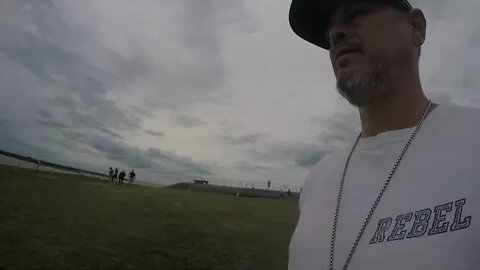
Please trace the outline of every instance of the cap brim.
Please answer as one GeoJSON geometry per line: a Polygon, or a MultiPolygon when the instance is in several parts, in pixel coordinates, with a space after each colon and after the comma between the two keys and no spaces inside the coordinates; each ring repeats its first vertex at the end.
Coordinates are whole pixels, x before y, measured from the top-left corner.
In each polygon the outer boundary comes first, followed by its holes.
{"type": "Polygon", "coordinates": [[[327,0],[323,1],[315,0],[308,0],[298,1],[292,1],[289,13],[289,21],[293,31],[299,36],[309,42],[328,50],[330,45],[326,38],[325,33],[330,15],[344,2],[337,0],[327,0]]]}
{"type": "MultiPolygon", "coordinates": [[[[307,41],[312,43],[320,47],[328,50],[330,47],[329,41],[327,40],[326,33],[330,17],[336,10],[341,5],[349,1],[350,0],[293,0],[289,12],[289,20],[291,27],[296,34],[307,41]]],[[[397,0],[401,7],[407,11],[409,11],[413,9],[407,0],[397,0]]],[[[370,1],[368,0],[356,0],[359,1],[370,1]]]]}

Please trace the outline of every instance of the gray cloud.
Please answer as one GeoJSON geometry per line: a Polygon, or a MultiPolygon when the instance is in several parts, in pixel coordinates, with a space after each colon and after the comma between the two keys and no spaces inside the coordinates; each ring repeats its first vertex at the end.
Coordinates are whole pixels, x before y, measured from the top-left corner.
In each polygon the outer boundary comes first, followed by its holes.
{"type": "Polygon", "coordinates": [[[271,170],[272,168],[270,167],[257,165],[247,164],[241,164],[235,167],[240,171],[257,172],[267,172],[271,170]]]}
{"type": "Polygon", "coordinates": [[[425,52],[422,56],[421,63],[422,77],[424,82],[424,88],[433,98],[469,106],[480,107],[480,94],[478,90],[479,81],[477,74],[479,70],[478,64],[480,60],[480,48],[479,44],[480,22],[476,12],[480,7],[480,2],[469,0],[460,5],[456,1],[416,1],[418,5],[424,12],[427,18],[427,41],[423,46],[425,52]]]}
{"type": "Polygon", "coordinates": [[[167,157],[167,156],[162,150],[155,148],[150,148],[149,150],[148,148],[147,155],[150,157],[156,159],[163,159],[167,157]]]}
{"type": "Polygon", "coordinates": [[[122,138],[122,136],[115,132],[105,127],[105,125],[92,115],[82,113],[70,112],[67,116],[66,118],[71,124],[72,125],[79,128],[91,128],[99,131],[104,134],[109,135],[116,138],[122,138]]]}
{"type": "Polygon", "coordinates": [[[278,167],[283,167],[294,166],[304,168],[308,168],[319,162],[323,157],[325,155],[331,151],[324,148],[324,146],[320,144],[299,143],[285,142],[275,142],[269,144],[269,147],[263,150],[251,150],[249,153],[253,162],[257,164],[267,164],[261,166],[278,167]]]}
{"type": "MultiPolygon", "coordinates": [[[[188,1],[177,1],[170,7],[177,17],[175,37],[178,45],[188,50],[189,57],[187,61],[181,56],[175,59],[175,65],[157,67],[162,71],[155,74],[158,78],[158,94],[143,100],[146,107],[163,107],[177,110],[193,104],[218,103],[223,95],[220,86],[225,82],[226,72],[225,61],[223,54],[224,33],[233,29],[237,32],[251,31],[255,27],[253,22],[246,12],[245,1],[237,1],[229,2],[214,0],[197,1],[192,0],[188,1]],[[242,25],[246,27],[236,27],[242,25]]],[[[171,51],[172,56],[176,56],[176,51],[171,51]]]]}
{"type": "Polygon", "coordinates": [[[139,150],[132,147],[127,146],[117,142],[100,137],[90,137],[87,143],[95,149],[100,152],[104,154],[109,160],[119,162],[134,168],[145,169],[152,168],[150,167],[154,164],[144,156],[139,150]]]}
{"type": "Polygon", "coordinates": [[[36,122],[41,125],[48,127],[61,128],[68,128],[68,126],[62,123],[47,119],[39,118],[35,118],[35,122],[36,122]]]}
{"type": "Polygon", "coordinates": [[[54,118],[51,114],[51,113],[44,109],[40,109],[36,110],[36,115],[42,118],[48,119],[52,119],[54,118]]]}
{"type": "MultiPolygon", "coordinates": [[[[62,139],[62,136],[55,136],[53,135],[71,132],[67,129],[62,128],[60,132],[50,133],[48,137],[42,135],[42,133],[36,133],[37,129],[32,124],[30,130],[22,130],[25,132],[18,132],[18,126],[16,122],[11,122],[8,127],[8,129],[0,129],[0,149],[5,150],[19,154],[36,158],[43,160],[68,166],[71,166],[93,171],[102,171],[103,168],[97,166],[91,163],[85,163],[71,158],[65,155],[65,150],[73,150],[79,153],[92,153],[81,147],[79,147],[75,140],[70,138],[66,140],[62,139]],[[37,137],[42,137],[45,139],[40,142],[37,137]]],[[[82,135],[78,134],[79,138],[82,135]]]]}
{"type": "Polygon", "coordinates": [[[172,121],[175,125],[186,128],[199,127],[208,125],[208,122],[202,120],[196,117],[192,116],[183,115],[173,119],[172,121]]]}
{"type": "Polygon", "coordinates": [[[360,127],[358,119],[358,115],[354,113],[338,113],[335,115],[327,119],[319,118],[312,118],[311,123],[318,126],[321,130],[319,135],[317,136],[319,144],[321,144],[324,150],[332,150],[341,147],[343,147],[347,144],[352,143],[360,131],[360,127]]]}
{"type": "Polygon", "coordinates": [[[62,133],[64,137],[73,141],[85,141],[88,139],[88,135],[84,134],[80,132],[72,131],[66,131],[62,133]]]}
{"type": "Polygon", "coordinates": [[[264,135],[260,134],[246,134],[239,137],[225,136],[223,136],[223,140],[228,143],[235,145],[253,144],[259,141],[259,139],[264,135]]]}
{"type": "Polygon", "coordinates": [[[161,137],[163,137],[165,134],[162,132],[151,130],[145,130],[144,132],[152,136],[161,137]]]}
{"type": "Polygon", "coordinates": [[[297,152],[294,160],[295,160],[296,165],[302,167],[310,167],[315,165],[330,151],[320,150],[304,150],[302,149],[297,152]]]}
{"type": "Polygon", "coordinates": [[[197,175],[211,175],[208,167],[196,164],[189,158],[185,157],[181,157],[173,153],[163,151],[157,148],[151,148],[147,150],[146,154],[154,160],[155,160],[157,167],[153,169],[153,171],[160,172],[167,175],[182,175],[185,177],[191,177],[197,175]]]}
{"type": "Polygon", "coordinates": [[[144,117],[150,118],[151,119],[156,117],[148,110],[144,108],[137,106],[131,105],[130,108],[131,110],[137,114],[138,114],[144,117]]]}
{"type": "Polygon", "coordinates": [[[104,134],[109,135],[115,138],[122,138],[121,135],[107,128],[95,118],[90,115],[86,114],[79,114],[75,112],[70,112],[61,116],[63,119],[59,120],[58,117],[54,117],[51,113],[44,109],[40,109],[36,111],[35,123],[36,122],[41,125],[49,127],[58,128],[80,128],[93,129],[98,131],[104,134]]]}
{"type": "Polygon", "coordinates": [[[121,137],[116,132],[112,131],[107,127],[119,129],[138,129],[140,120],[133,115],[129,115],[121,110],[114,102],[106,97],[106,88],[105,83],[111,80],[113,75],[89,63],[86,58],[76,52],[71,51],[65,47],[65,40],[71,41],[86,35],[80,29],[72,28],[59,16],[61,12],[53,1],[10,1],[3,6],[1,15],[10,18],[12,14],[16,14],[17,18],[11,21],[19,21],[18,24],[13,23],[3,24],[0,30],[0,53],[32,73],[42,86],[48,89],[56,97],[44,97],[43,104],[50,104],[49,108],[44,106],[40,112],[44,118],[52,114],[62,116],[58,123],[45,119],[36,121],[42,124],[60,127],[70,124],[95,128],[102,132],[117,137],[121,137]]]}

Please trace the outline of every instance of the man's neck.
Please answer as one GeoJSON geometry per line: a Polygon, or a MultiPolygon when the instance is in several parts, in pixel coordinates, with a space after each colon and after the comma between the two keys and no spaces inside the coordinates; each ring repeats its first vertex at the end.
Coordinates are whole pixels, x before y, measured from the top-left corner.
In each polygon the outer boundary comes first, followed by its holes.
{"type": "MultiPolygon", "coordinates": [[[[362,128],[362,137],[372,137],[382,132],[407,128],[413,127],[417,125],[421,119],[428,105],[428,100],[421,90],[417,95],[403,95],[393,96],[389,99],[383,102],[366,107],[359,108],[362,128]]],[[[430,112],[436,107],[436,104],[431,106],[430,112]]]]}

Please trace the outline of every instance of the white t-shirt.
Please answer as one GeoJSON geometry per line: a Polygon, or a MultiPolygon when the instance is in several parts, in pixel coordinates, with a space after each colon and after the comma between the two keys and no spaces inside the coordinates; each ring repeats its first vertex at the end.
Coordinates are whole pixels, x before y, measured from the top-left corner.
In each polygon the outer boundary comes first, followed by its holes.
{"type": "MultiPolygon", "coordinates": [[[[440,269],[480,269],[480,110],[452,105],[440,105],[426,118],[421,129],[410,146],[372,216],[349,265],[349,270],[383,269],[440,269]]],[[[409,128],[381,133],[376,136],[360,139],[356,149],[351,158],[344,184],[336,237],[334,269],[342,269],[348,254],[368,212],[405,144],[414,128],[409,128]]],[[[325,156],[315,167],[305,181],[299,203],[300,217],[290,244],[289,270],[328,269],[332,227],[341,174],[353,142],[348,147],[325,156]]]]}

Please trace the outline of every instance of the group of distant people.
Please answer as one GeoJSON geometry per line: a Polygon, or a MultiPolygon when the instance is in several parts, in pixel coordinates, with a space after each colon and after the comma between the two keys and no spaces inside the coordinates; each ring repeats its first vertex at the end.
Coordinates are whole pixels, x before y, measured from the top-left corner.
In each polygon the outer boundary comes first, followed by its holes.
{"type": "MultiPolygon", "coordinates": [[[[109,181],[113,183],[117,178],[118,180],[118,184],[122,184],[125,180],[126,174],[124,170],[120,171],[116,168],[113,170],[111,166],[109,169],[109,181]]],[[[129,184],[131,184],[135,181],[136,175],[133,169],[132,170],[128,175],[128,180],[129,184]]]]}

